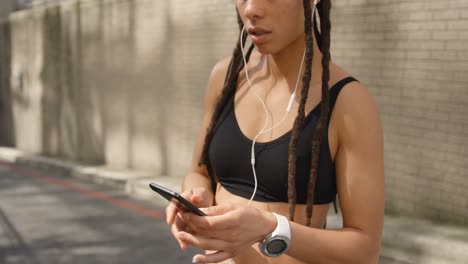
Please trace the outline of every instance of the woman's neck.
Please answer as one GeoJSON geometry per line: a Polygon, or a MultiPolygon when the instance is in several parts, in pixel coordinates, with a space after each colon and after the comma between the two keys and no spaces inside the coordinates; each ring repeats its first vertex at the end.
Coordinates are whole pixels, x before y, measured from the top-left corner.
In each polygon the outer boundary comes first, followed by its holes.
{"type": "MultiPolygon", "coordinates": [[[[302,60],[305,50],[305,40],[304,35],[278,53],[267,55],[270,70],[276,81],[287,81],[289,87],[293,89],[295,87],[302,60]]],[[[312,65],[312,77],[311,84],[320,82],[322,73],[321,63],[322,55],[315,41],[313,41],[314,53],[312,65]]],[[[302,72],[305,70],[305,60],[302,72]]],[[[303,83],[299,82],[299,87],[301,87],[303,83]]],[[[302,73],[300,77],[302,81],[302,73]]]]}

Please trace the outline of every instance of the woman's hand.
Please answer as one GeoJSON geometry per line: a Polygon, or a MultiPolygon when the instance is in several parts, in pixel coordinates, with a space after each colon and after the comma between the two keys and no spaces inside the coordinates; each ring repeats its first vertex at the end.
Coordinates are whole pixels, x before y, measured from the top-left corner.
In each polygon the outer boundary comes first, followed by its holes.
{"type": "MultiPolygon", "coordinates": [[[[168,225],[171,225],[171,231],[173,235],[178,241],[181,248],[185,249],[189,246],[178,238],[177,234],[182,231],[187,231],[187,226],[181,218],[180,213],[184,212],[173,204],[171,202],[166,209],[166,221],[168,225]]],[[[207,207],[213,205],[213,195],[211,191],[205,188],[199,187],[200,188],[195,188],[184,191],[180,195],[184,198],[192,203],[198,207],[207,207]]]]}
{"type": "Polygon", "coordinates": [[[176,236],[182,243],[189,244],[204,250],[215,250],[216,252],[212,254],[203,255],[201,254],[194,256],[193,261],[197,263],[218,262],[228,259],[235,256],[257,242],[261,242],[269,234],[275,229],[277,224],[276,218],[272,213],[248,206],[232,205],[222,205],[201,209],[209,216],[198,216],[192,213],[180,213],[181,220],[195,233],[189,233],[179,229],[176,236]]]}

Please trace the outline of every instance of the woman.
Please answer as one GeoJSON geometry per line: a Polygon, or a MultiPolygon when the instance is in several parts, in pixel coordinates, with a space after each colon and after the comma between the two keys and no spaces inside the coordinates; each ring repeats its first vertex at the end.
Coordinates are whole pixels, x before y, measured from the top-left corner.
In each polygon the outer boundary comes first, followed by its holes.
{"type": "Polygon", "coordinates": [[[378,263],[383,222],[384,199],[383,148],[382,130],[375,101],[365,88],[330,60],[330,0],[322,0],[317,3],[311,0],[236,0],[241,36],[232,56],[217,63],[212,70],[205,99],[205,111],[201,130],[194,153],[194,163],[184,181],[182,195],[201,208],[209,216],[203,217],[180,211],[170,204],[166,210],[168,224],[172,226],[172,232],[183,250],[190,245],[206,250],[206,254],[195,255],[193,261],[199,263],[218,263],[230,259],[236,263],[280,263],[284,264],[307,263],[378,263]],[[343,218],[343,229],[325,230],[327,213],[337,194],[343,218]],[[251,48],[243,54],[246,34],[252,39],[255,49],[251,48]],[[285,111],[289,98],[291,111],[285,111]]]}

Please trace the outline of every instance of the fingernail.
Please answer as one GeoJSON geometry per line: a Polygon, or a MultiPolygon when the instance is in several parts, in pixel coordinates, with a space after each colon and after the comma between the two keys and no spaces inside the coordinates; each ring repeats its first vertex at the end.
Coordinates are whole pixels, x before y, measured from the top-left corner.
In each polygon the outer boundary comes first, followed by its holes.
{"type": "Polygon", "coordinates": [[[197,258],[195,257],[197,256],[193,257],[192,262],[193,263],[199,263],[197,258]]]}

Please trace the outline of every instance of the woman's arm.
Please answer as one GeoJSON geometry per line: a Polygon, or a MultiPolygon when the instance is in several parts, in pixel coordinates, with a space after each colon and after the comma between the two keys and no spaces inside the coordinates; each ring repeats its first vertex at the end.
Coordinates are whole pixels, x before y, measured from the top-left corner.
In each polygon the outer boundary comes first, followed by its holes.
{"type": "MultiPolygon", "coordinates": [[[[335,159],[337,175],[338,194],[343,217],[343,228],[335,230],[326,230],[307,227],[296,223],[291,223],[291,245],[287,254],[306,263],[343,263],[376,264],[379,256],[384,213],[383,139],[381,125],[377,107],[371,95],[359,83],[352,83],[342,90],[334,110],[333,117],[338,130],[339,146],[335,159]]],[[[219,252],[209,256],[197,255],[194,259],[202,263],[209,262],[217,262],[237,254],[249,245],[261,241],[263,237],[274,229],[277,219],[252,207],[218,206],[207,209],[208,217],[198,217],[192,214],[184,214],[184,221],[198,233],[206,237],[198,236],[182,232],[178,236],[182,240],[199,248],[219,250],[219,252]]]]}
{"type": "MultiPolygon", "coordinates": [[[[211,188],[211,182],[205,165],[198,165],[204,145],[206,132],[211,120],[216,105],[217,99],[222,90],[225,78],[230,61],[229,57],[218,62],[213,68],[210,75],[205,95],[204,104],[204,112],[202,122],[193,153],[192,162],[190,169],[183,181],[181,196],[200,207],[206,207],[214,204],[214,194],[211,188]]],[[[166,221],[171,227],[172,232],[174,235],[180,231],[185,229],[185,224],[181,220],[177,218],[177,213],[181,211],[171,203],[166,207],[166,221]]],[[[179,240],[181,247],[185,248],[188,246],[179,240]]]]}
{"type": "Polygon", "coordinates": [[[292,232],[292,242],[289,254],[301,260],[311,260],[311,256],[318,263],[376,263],[380,252],[381,237],[384,217],[384,180],[383,157],[383,135],[377,107],[373,98],[359,83],[353,83],[342,91],[336,105],[334,115],[338,130],[339,146],[335,159],[336,163],[338,195],[343,217],[343,229],[335,230],[318,230],[295,224],[291,224],[292,232]]]}

